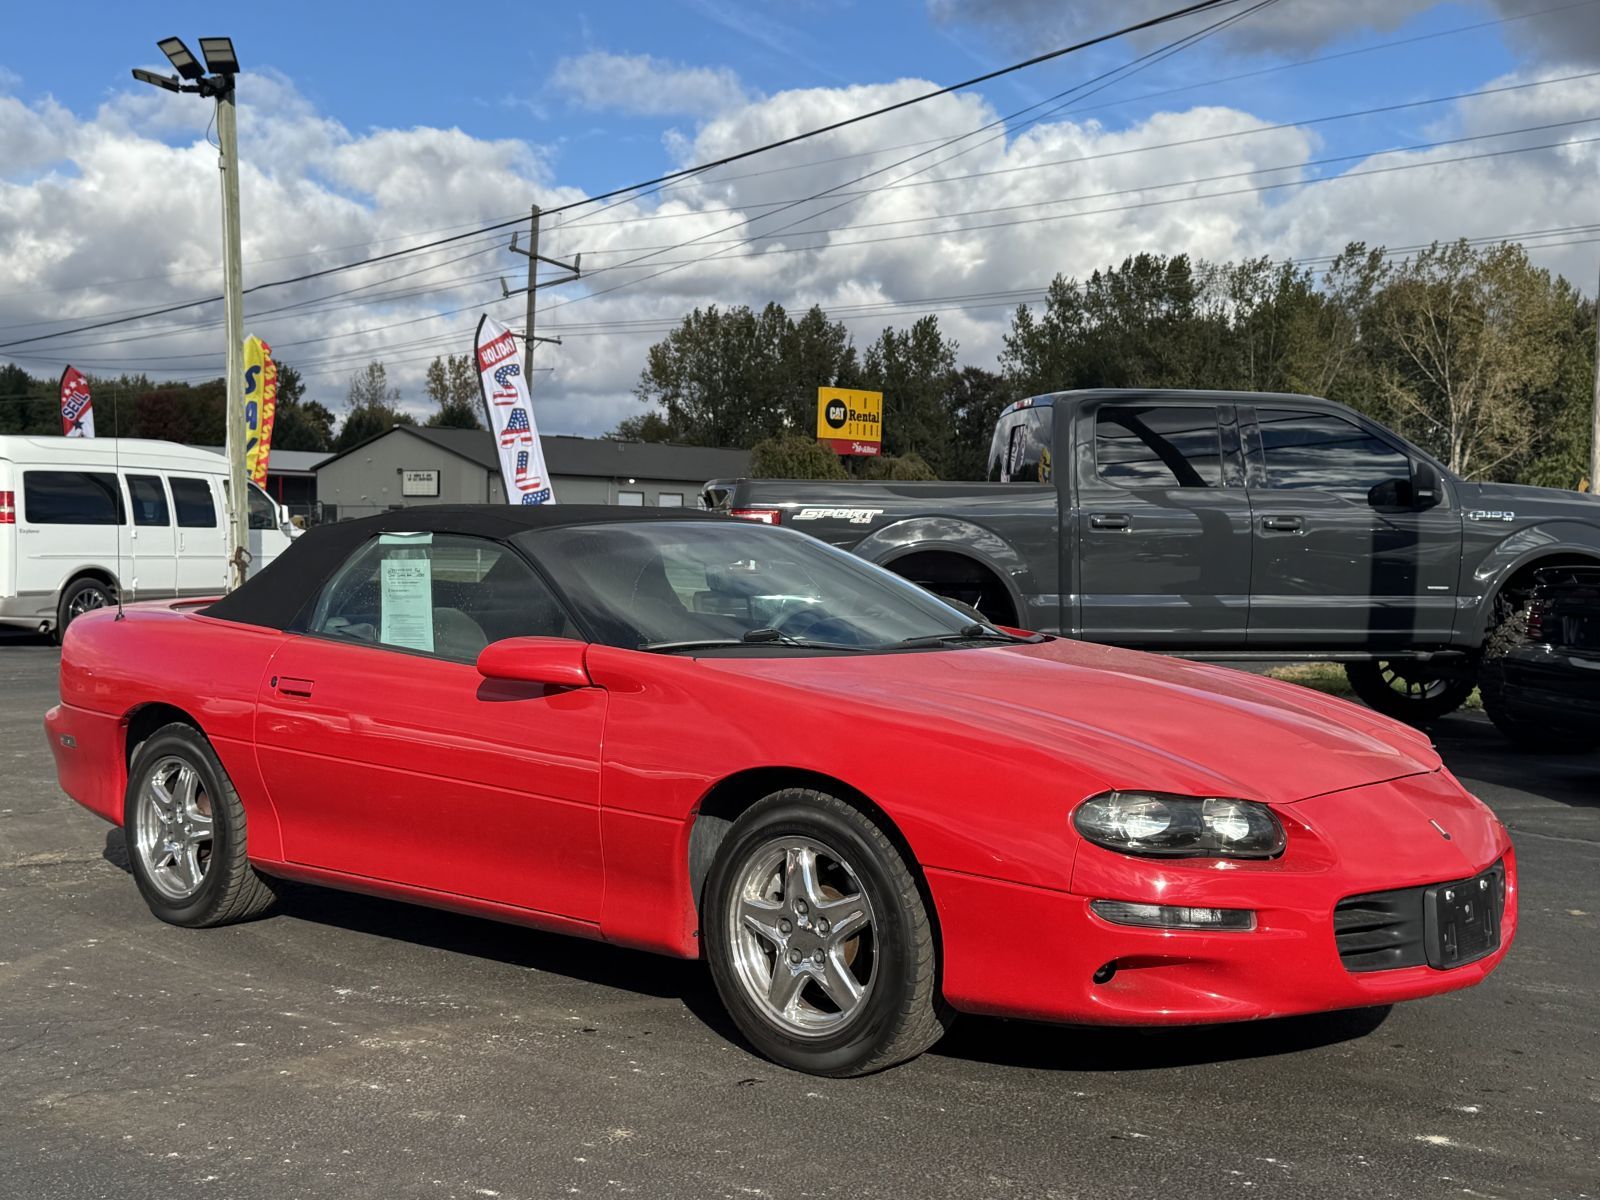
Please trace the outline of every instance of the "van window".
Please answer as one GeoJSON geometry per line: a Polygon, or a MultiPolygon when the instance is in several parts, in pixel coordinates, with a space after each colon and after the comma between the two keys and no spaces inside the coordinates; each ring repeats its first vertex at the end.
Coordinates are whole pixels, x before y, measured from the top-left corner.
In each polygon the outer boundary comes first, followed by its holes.
{"type": "Polygon", "coordinates": [[[110,473],[67,471],[31,471],[24,471],[24,520],[36,524],[121,525],[126,519],[121,492],[116,476],[110,473]]]}
{"type": "MultiPolygon", "coordinates": [[[[247,481],[248,509],[248,528],[254,530],[275,530],[280,528],[277,506],[265,491],[253,483],[247,481]]],[[[222,479],[222,488],[225,501],[231,493],[228,480],[222,479]]]]}
{"type": "Polygon", "coordinates": [[[207,479],[171,476],[168,481],[171,487],[178,526],[187,528],[216,527],[218,522],[210,485],[207,479]]]}
{"type": "Polygon", "coordinates": [[[165,491],[159,477],[144,475],[128,475],[127,481],[135,526],[168,526],[171,522],[165,491]]]}

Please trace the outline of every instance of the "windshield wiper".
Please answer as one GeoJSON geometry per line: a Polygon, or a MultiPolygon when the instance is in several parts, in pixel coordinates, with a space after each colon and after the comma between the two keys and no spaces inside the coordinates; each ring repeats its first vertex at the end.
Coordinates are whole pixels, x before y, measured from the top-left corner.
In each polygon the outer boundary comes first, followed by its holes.
{"type": "Polygon", "coordinates": [[[904,639],[896,643],[897,648],[909,648],[928,647],[970,641],[995,641],[1005,643],[1018,643],[1028,641],[984,624],[973,622],[952,633],[928,635],[904,639]]]}
{"type": "Polygon", "coordinates": [[[749,631],[741,638],[707,639],[652,643],[641,646],[641,650],[658,652],[735,647],[751,645],[772,645],[802,648],[858,652],[867,648],[861,646],[811,640],[781,633],[777,629],[761,628],[749,631]]]}

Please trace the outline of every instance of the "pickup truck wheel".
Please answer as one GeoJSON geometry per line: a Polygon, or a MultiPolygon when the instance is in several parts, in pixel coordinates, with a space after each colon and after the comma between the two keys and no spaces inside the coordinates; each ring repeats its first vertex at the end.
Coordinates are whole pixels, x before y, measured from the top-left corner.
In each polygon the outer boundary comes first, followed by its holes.
{"type": "Polygon", "coordinates": [[[1347,663],[1345,669],[1352,690],[1368,706],[1385,715],[1418,727],[1424,726],[1457,710],[1469,697],[1475,684],[1471,681],[1442,677],[1423,663],[1405,660],[1379,660],[1347,663]]]}
{"type": "Polygon", "coordinates": [[[1485,644],[1479,680],[1480,692],[1485,712],[1501,734],[1521,749],[1545,753],[1585,753],[1593,751],[1600,743],[1600,738],[1552,729],[1545,725],[1516,715],[1510,709],[1509,702],[1514,689],[1509,688],[1505,677],[1504,660],[1506,655],[1527,640],[1527,611],[1525,607],[1512,613],[1499,623],[1485,644]]]}

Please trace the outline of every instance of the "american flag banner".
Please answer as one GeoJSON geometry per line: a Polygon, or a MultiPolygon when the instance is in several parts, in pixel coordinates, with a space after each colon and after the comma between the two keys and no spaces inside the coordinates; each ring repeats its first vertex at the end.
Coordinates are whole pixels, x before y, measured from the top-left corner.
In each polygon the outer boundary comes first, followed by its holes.
{"type": "Polygon", "coordinates": [[[490,429],[496,439],[507,500],[514,505],[553,502],[553,491],[534,419],[520,347],[509,329],[485,315],[480,319],[475,340],[475,355],[490,429]]]}

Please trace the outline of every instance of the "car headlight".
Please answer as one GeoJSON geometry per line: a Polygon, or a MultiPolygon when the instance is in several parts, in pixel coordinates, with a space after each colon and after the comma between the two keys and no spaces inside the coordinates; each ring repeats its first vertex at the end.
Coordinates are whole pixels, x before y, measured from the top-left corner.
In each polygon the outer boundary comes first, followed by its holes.
{"type": "Polygon", "coordinates": [[[1241,799],[1189,796],[1158,792],[1111,791],[1088,798],[1073,813],[1074,826],[1083,837],[1097,845],[1122,853],[1169,857],[1273,858],[1282,853],[1287,840],[1281,823],[1266,805],[1241,799]]]}

